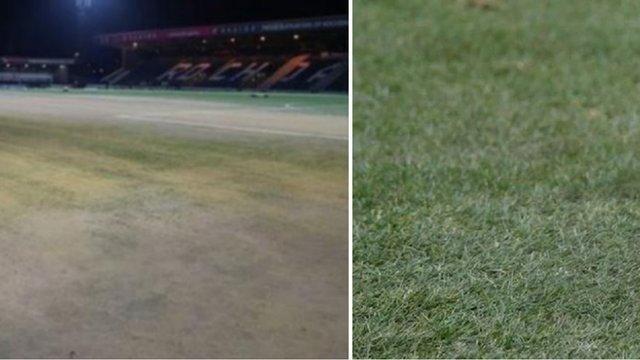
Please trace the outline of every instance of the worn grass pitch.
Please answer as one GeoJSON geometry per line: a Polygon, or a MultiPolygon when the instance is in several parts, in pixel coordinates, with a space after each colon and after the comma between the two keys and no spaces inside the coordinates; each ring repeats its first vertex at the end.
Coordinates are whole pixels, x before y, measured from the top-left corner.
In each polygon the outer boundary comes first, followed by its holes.
{"type": "Polygon", "coordinates": [[[414,357],[579,357],[640,357],[640,34],[637,30],[640,3],[632,1],[356,1],[355,6],[355,43],[354,356],[381,358],[414,357]]]}
{"type": "MultiPolygon", "coordinates": [[[[41,120],[0,117],[0,279],[0,328],[0,357],[135,357],[343,357],[347,351],[347,248],[347,144],[343,141],[229,132],[195,128],[120,122],[41,120]]],[[[88,105],[78,110],[90,116],[88,105]]]]}
{"type": "Polygon", "coordinates": [[[335,145],[323,146],[323,141],[307,140],[303,147],[302,141],[278,141],[261,139],[257,136],[245,140],[232,136],[214,141],[186,136],[170,136],[165,133],[150,132],[147,127],[140,125],[126,126],[74,125],[18,119],[0,118],[0,163],[3,186],[0,190],[0,197],[4,200],[1,208],[7,217],[11,214],[17,215],[34,206],[59,206],[68,208],[88,205],[94,201],[113,199],[144,186],[158,186],[205,204],[213,200],[225,200],[235,206],[258,204],[266,197],[282,198],[295,197],[320,199],[332,192],[344,197],[344,190],[332,181],[344,174],[344,145],[335,145]],[[308,192],[313,187],[318,187],[321,191],[308,192]]]}

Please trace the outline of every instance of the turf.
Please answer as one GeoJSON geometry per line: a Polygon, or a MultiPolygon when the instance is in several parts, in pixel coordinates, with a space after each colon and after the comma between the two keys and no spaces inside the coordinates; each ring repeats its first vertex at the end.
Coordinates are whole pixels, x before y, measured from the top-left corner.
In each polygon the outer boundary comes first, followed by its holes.
{"type": "Polygon", "coordinates": [[[346,197],[341,178],[346,178],[345,145],[335,141],[276,141],[255,136],[246,138],[231,136],[203,138],[160,133],[145,125],[118,126],[114,125],[69,124],[55,121],[37,121],[0,117],[0,200],[0,220],[13,218],[26,212],[45,208],[78,209],[89,208],[117,200],[126,205],[128,196],[146,188],[188,199],[203,206],[224,205],[232,210],[247,207],[272,206],[274,201],[303,197],[308,199],[331,194],[346,197]],[[320,185],[313,195],[304,189],[320,185]]]}
{"type": "Polygon", "coordinates": [[[361,358],[434,357],[574,357],[640,357],[640,62],[639,1],[493,1],[355,0],[354,207],[354,357],[361,358]]]}
{"type": "Polygon", "coordinates": [[[84,358],[259,358],[338,358],[347,353],[347,220],[348,188],[347,143],[343,141],[201,130],[151,124],[66,121],[52,117],[35,120],[0,116],[0,279],[0,304],[4,310],[0,340],[0,358],[62,358],[75,355],[84,358]]]}
{"type": "Polygon", "coordinates": [[[254,93],[248,92],[217,90],[176,90],[154,89],[105,89],[101,88],[71,89],[64,92],[59,87],[49,89],[33,89],[29,92],[43,92],[57,94],[61,96],[70,95],[130,96],[137,97],[154,97],[172,99],[182,99],[214,102],[244,106],[256,107],[270,110],[316,114],[343,116],[348,116],[348,95],[336,93],[320,94],[296,93],[288,92],[271,92],[265,98],[261,92],[257,98],[254,93]]]}

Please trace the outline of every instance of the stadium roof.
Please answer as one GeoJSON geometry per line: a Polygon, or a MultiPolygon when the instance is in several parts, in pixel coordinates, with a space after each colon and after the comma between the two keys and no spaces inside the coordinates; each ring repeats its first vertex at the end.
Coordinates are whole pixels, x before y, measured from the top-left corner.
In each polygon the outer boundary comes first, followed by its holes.
{"type": "Polygon", "coordinates": [[[12,64],[10,65],[18,64],[47,65],[72,65],[75,63],[75,59],[65,58],[33,58],[21,57],[9,56],[0,57],[0,62],[6,64],[12,64]]]}
{"type": "Polygon", "coordinates": [[[121,47],[130,46],[134,43],[142,44],[147,43],[157,44],[184,40],[225,36],[263,34],[299,31],[317,31],[341,29],[347,29],[349,24],[348,17],[344,16],[330,16],[313,18],[256,22],[224,24],[218,25],[166,29],[135,31],[101,35],[96,38],[99,43],[106,46],[121,47]]]}

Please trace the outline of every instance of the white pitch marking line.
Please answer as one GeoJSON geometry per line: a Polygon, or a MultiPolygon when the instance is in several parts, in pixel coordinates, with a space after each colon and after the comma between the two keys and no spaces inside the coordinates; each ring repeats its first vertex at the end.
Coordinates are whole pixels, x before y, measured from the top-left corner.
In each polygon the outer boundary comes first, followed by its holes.
{"type": "Polygon", "coordinates": [[[150,118],[145,116],[141,116],[122,114],[117,116],[118,118],[123,119],[155,123],[160,123],[176,125],[185,125],[225,130],[238,131],[244,132],[259,133],[300,137],[325,139],[346,141],[349,140],[345,137],[325,135],[314,134],[277,130],[272,130],[250,127],[240,127],[208,124],[196,122],[182,121],[176,121],[164,120],[156,118],[150,118]]]}

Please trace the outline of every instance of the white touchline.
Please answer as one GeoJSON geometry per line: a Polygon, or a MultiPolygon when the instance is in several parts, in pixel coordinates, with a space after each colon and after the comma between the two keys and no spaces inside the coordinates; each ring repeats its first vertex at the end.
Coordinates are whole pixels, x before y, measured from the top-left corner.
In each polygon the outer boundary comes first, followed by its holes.
{"type": "Polygon", "coordinates": [[[225,130],[270,134],[275,135],[280,135],[300,137],[314,138],[345,141],[349,141],[347,137],[336,136],[316,134],[304,133],[279,130],[273,130],[249,127],[241,127],[209,124],[196,122],[163,120],[158,118],[150,118],[145,116],[123,114],[116,117],[123,119],[155,123],[162,123],[176,125],[185,125],[225,130]]]}

